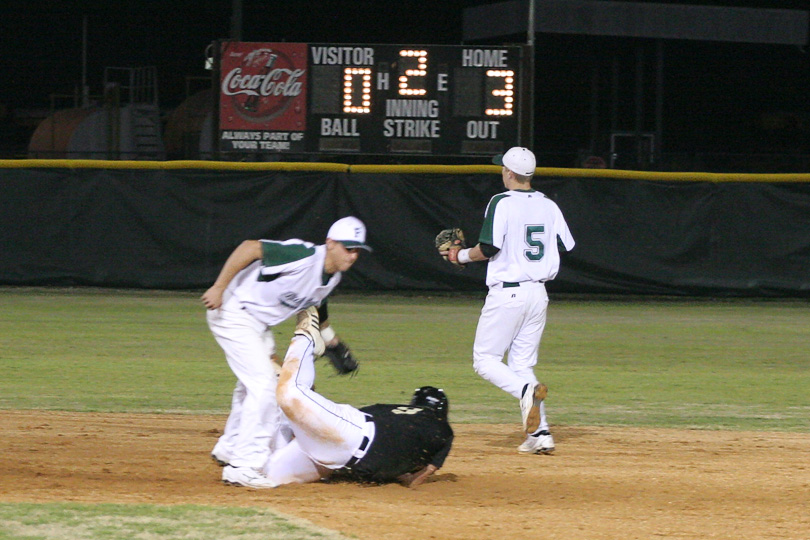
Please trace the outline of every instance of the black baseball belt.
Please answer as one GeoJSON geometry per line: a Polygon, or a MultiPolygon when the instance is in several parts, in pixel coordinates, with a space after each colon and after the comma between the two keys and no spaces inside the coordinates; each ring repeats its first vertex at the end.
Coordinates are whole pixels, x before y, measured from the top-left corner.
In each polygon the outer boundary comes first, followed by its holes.
{"type": "MultiPolygon", "coordinates": [[[[370,442],[369,436],[364,436],[358,448],[357,453],[361,453],[364,458],[367,447],[370,442]]],[[[352,456],[343,467],[350,468],[359,462],[362,458],[362,457],[352,456]]],[[[367,415],[366,418],[366,422],[372,422],[374,417],[367,415]]]]}

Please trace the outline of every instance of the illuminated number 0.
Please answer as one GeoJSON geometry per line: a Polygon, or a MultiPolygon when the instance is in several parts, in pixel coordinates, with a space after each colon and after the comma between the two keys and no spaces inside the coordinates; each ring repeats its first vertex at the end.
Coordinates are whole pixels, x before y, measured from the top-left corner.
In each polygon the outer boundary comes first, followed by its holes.
{"type": "Polygon", "coordinates": [[[408,96],[420,96],[425,95],[427,91],[424,87],[424,79],[427,73],[427,51],[423,50],[414,50],[404,49],[399,51],[400,60],[399,79],[399,87],[398,91],[399,95],[408,96]],[[421,79],[422,84],[419,83],[421,79]]]}
{"type": "Polygon", "coordinates": [[[366,114],[370,112],[371,98],[371,69],[365,68],[345,67],[344,72],[343,109],[343,113],[355,113],[366,114]],[[359,80],[361,88],[359,92],[360,96],[360,102],[356,104],[355,99],[356,92],[355,85],[355,80],[359,80]]]}
{"type": "Polygon", "coordinates": [[[531,261],[538,261],[544,257],[544,245],[542,241],[533,238],[534,233],[544,233],[544,225],[527,225],[525,239],[527,244],[533,247],[524,251],[524,256],[531,261]]]}

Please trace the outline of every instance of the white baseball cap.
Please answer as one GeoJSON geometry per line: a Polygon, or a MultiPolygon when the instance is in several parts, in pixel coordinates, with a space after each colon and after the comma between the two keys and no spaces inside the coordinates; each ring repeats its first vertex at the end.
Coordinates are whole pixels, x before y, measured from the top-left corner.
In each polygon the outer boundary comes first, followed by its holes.
{"type": "Polygon", "coordinates": [[[536,160],[534,154],[529,149],[522,147],[513,147],[504,154],[499,154],[493,158],[493,163],[504,166],[518,175],[527,176],[533,176],[536,168],[536,160]]]}
{"type": "Polygon", "coordinates": [[[338,220],[331,226],[327,234],[327,238],[340,242],[348,249],[359,248],[372,252],[372,248],[365,244],[366,238],[366,228],[362,221],[355,217],[349,216],[338,220]]]}

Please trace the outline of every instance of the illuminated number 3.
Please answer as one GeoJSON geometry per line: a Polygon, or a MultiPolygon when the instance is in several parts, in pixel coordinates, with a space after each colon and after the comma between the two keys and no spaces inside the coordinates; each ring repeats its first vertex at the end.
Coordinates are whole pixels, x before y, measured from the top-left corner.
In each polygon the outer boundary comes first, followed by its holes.
{"type": "Polygon", "coordinates": [[[486,73],[486,97],[485,114],[489,116],[509,116],[513,115],[514,109],[514,71],[510,70],[488,70],[486,73]]]}
{"type": "Polygon", "coordinates": [[[526,242],[531,248],[524,251],[524,256],[531,261],[537,261],[543,258],[544,254],[544,245],[542,241],[533,237],[535,233],[544,233],[544,225],[527,225],[525,238],[526,242]]]}

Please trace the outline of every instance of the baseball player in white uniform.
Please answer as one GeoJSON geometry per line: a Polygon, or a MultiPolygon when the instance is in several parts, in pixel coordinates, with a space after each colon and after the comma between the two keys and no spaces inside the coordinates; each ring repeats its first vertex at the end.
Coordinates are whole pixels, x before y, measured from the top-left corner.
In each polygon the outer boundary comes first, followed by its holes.
{"type": "Polygon", "coordinates": [[[514,147],[501,156],[496,156],[493,162],[502,166],[502,178],[507,191],[492,197],[486,209],[484,223],[476,246],[466,249],[453,248],[441,254],[457,264],[489,260],[486,281],[489,291],[479,319],[473,350],[474,369],[483,378],[520,400],[523,428],[527,438],[517,449],[523,453],[550,453],[555,449],[546,416],[544,400],[548,391],[546,386],[538,381],[534,373],[540,342],[546,321],[548,298],[544,283],[555,278],[559,270],[560,250],[571,251],[575,243],[559,207],[543,194],[531,188],[531,182],[536,166],[535,155],[528,148],[514,147]],[[503,356],[508,350],[507,363],[503,364],[503,356]]]}
{"type": "MultiPolygon", "coordinates": [[[[223,432],[212,452],[214,459],[230,465],[223,470],[223,479],[231,484],[255,487],[269,487],[270,482],[263,473],[263,468],[271,452],[287,443],[290,435],[280,430],[282,415],[276,401],[277,368],[271,358],[275,350],[272,328],[296,313],[311,306],[319,306],[339,283],[343,272],[349,270],[356,261],[361,249],[372,251],[366,244],[366,227],[356,217],[344,217],[330,226],[324,246],[297,239],[284,241],[262,240],[246,240],[229,256],[214,284],[201,297],[207,309],[208,324],[237,380],[232,399],[231,410],[223,432]]],[[[327,342],[336,338],[331,328],[322,328],[324,338],[327,342]]]]}
{"type": "MultiPolygon", "coordinates": [[[[409,404],[377,404],[359,408],[334,402],[314,391],[315,358],[323,354],[325,347],[319,327],[318,309],[312,307],[298,313],[296,328],[281,369],[277,390],[277,400],[295,435],[291,442],[271,454],[263,470],[266,481],[259,485],[236,483],[261,488],[316,481],[329,478],[336,472],[341,478],[357,481],[382,483],[397,481],[408,487],[416,487],[441,467],[450,451],[454,435],[447,418],[449,402],[442,390],[428,385],[417,389],[409,404]]],[[[222,479],[227,485],[235,473],[232,466],[225,466],[222,479]]]]}

